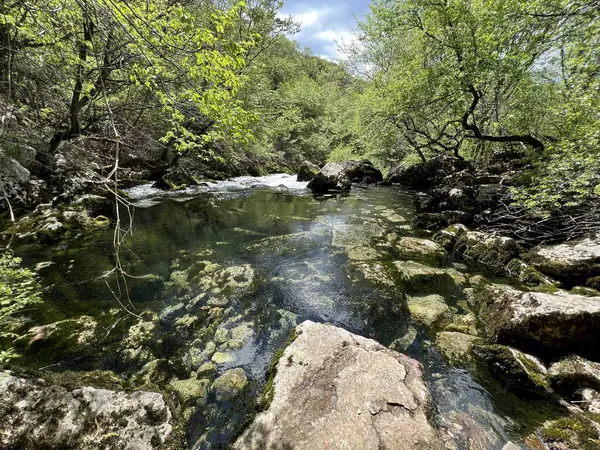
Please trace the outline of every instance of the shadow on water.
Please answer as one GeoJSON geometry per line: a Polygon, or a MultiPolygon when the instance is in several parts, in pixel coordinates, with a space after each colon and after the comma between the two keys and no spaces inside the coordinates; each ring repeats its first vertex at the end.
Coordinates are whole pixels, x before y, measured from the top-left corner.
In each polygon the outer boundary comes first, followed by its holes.
{"type": "MultiPolygon", "coordinates": [[[[394,259],[394,250],[389,244],[391,236],[412,236],[410,221],[414,214],[411,195],[393,188],[354,188],[348,196],[313,196],[297,184],[288,189],[276,186],[283,178],[268,178],[267,187],[249,188],[257,179],[250,179],[218,189],[214,186],[163,198],[152,198],[157,192],[136,188],[133,193],[139,197],[135,214],[134,232],[121,256],[128,273],[144,277],[130,280],[131,302],[146,317],[160,317],[150,348],[155,356],[169,361],[170,375],[182,379],[211,358],[202,352],[209,346],[229,345],[206,333],[226,323],[225,331],[244,333],[238,345],[227,348],[232,357],[218,362],[213,378],[232,368],[242,367],[250,380],[244,394],[232,401],[220,401],[210,392],[202,403],[191,407],[188,434],[190,448],[226,448],[256,411],[256,405],[271,359],[295,325],[307,319],[329,322],[388,345],[408,331],[409,315],[402,290],[365,279],[360,269],[365,266],[383,271],[394,259]],[[229,302],[193,310],[194,298],[201,294],[201,275],[192,275],[215,264],[225,267],[249,265],[255,275],[252,289],[229,302]],[[193,336],[179,325],[184,319],[190,321],[198,319],[207,323],[193,336]]],[[[135,322],[121,313],[101,276],[112,269],[114,256],[110,231],[50,248],[31,246],[18,249],[28,263],[49,261],[53,264],[42,270],[46,304],[36,320],[46,323],[87,315],[94,317],[107,332],[102,351],[75,358],[74,354],[31,354],[31,366],[57,364],[56,370],[111,369],[130,377],[144,364],[119,361],[117,349],[135,322]]],[[[420,331],[407,353],[423,362],[435,402],[437,419],[443,425],[458,413],[476,422],[492,435],[493,449],[513,434],[519,433],[509,409],[499,410],[501,392],[488,393],[467,370],[448,367],[433,347],[426,332],[420,331]]],[[[439,292],[455,303],[459,300],[455,292],[439,292]]]]}

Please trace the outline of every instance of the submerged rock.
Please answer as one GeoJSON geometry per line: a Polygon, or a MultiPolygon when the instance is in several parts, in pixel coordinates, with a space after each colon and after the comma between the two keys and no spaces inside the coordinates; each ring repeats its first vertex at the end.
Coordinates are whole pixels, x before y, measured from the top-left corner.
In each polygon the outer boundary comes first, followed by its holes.
{"type": "Polygon", "coordinates": [[[436,345],[442,354],[448,361],[452,365],[461,364],[471,361],[473,355],[471,351],[474,345],[483,342],[481,338],[467,334],[458,332],[450,332],[444,331],[436,334],[436,345]]]}
{"type": "Polygon", "coordinates": [[[294,342],[285,350],[276,367],[277,371],[273,381],[274,394],[272,402],[266,411],[258,415],[234,445],[235,449],[276,449],[285,448],[304,449],[327,448],[396,449],[414,448],[421,449],[440,449],[444,447],[429,420],[430,396],[422,377],[422,367],[417,361],[388,349],[373,341],[332,326],[307,321],[297,327],[297,336],[294,342]]]}
{"type": "Polygon", "coordinates": [[[318,166],[313,163],[308,161],[304,161],[301,165],[298,172],[297,179],[298,182],[306,182],[310,181],[318,174],[320,170],[318,166]]]}
{"type": "Polygon", "coordinates": [[[536,292],[523,292],[504,285],[489,285],[476,292],[474,298],[480,322],[489,336],[503,343],[516,346],[530,351],[551,354],[571,352],[584,355],[597,356],[600,352],[596,346],[589,345],[590,342],[597,342],[600,338],[600,298],[571,295],[563,292],[552,294],[536,292]]]}
{"type": "Polygon", "coordinates": [[[218,401],[224,401],[233,399],[241,393],[246,386],[247,382],[246,372],[240,368],[232,369],[227,371],[213,382],[212,389],[218,401]]]}
{"type": "Polygon", "coordinates": [[[338,192],[347,191],[351,189],[351,181],[342,165],[337,163],[327,163],[310,182],[307,187],[316,193],[326,193],[331,191],[338,192]]]}
{"type": "Polygon", "coordinates": [[[94,450],[102,448],[129,450],[159,449],[167,448],[166,442],[173,432],[173,422],[171,413],[160,394],[140,391],[130,393],[86,387],[70,391],[61,386],[49,385],[41,380],[30,380],[17,377],[8,372],[0,372],[0,419],[3,425],[0,429],[0,448],[75,448],[85,450],[94,450]]]}

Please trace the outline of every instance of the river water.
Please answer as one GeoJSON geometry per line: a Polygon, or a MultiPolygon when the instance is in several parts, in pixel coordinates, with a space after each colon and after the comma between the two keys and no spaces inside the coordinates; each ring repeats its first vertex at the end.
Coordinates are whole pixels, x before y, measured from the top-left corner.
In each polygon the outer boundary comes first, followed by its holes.
{"type": "MultiPolygon", "coordinates": [[[[415,324],[408,313],[405,295],[441,294],[456,316],[469,314],[461,290],[430,285],[414,287],[385,282],[396,261],[402,260],[392,244],[403,236],[423,236],[409,225],[413,215],[412,194],[395,187],[354,187],[348,195],[313,196],[305,186],[286,174],[258,178],[246,177],[167,194],[145,185],[128,190],[135,208],[132,233],[119,253],[124,268],[131,277],[127,280],[129,295],[120,294],[111,273],[115,259],[111,229],[54,247],[24,246],[16,250],[30,264],[44,263],[39,267],[45,289],[45,306],[34,318],[41,324],[90,316],[96,324],[94,345],[53,348],[41,347],[26,350],[22,364],[54,371],[112,370],[133,388],[149,387],[139,381],[141,368],[155,360],[167,362],[151,382],[163,389],[172,381],[204,376],[210,381],[229,369],[242,367],[250,380],[246,390],[232,401],[219,401],[210,394],[186,408],[188,448],[226,448],[256,411],[256,401],[265,382],[271,359],[295,325],[305,320],[328,322],[401,350],[422,362],[434,402],[433,420],[456,436],[457,448],[501,448],[508,441],[532,431],[528,418],[537,406],[510,395],[469,368],[448,366],[435,347],[433,331],[415,324]],[[137,327],[140,320],[125,312],[121,304],[149,326],[137,327]]],[[[464,266],[447,260],[426,263],[467,272],[464,266]]]]}

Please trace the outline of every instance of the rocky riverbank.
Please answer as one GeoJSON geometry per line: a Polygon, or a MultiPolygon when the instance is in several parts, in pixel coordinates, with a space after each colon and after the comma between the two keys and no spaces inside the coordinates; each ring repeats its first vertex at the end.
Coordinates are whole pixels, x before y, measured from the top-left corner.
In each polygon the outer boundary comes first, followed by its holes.
{"type": "MultiPolygon", "coordinates": [[[[80,296],[73,297],[69,314],[46,311],[13,325],[12,331],[20,335],[14,347],[22,356],[2,379],[6,386],[27,385],[36,398],[5,396],[0,410],[10,425],[0,433],[8,448],[35,447],[43,438],[59,446],[67,442],[55,427],[75,427],[79,448],[95,448],[107,441],[122,449],[135,440],[116,437],[136,436],[136,448],[214,448],[236,442],[236,448],[277,447],[285,440],[293,448],[317,448],[324,442],[364,442],[384,448],[461,448],[478,449],[525,448],[598,448],[600,373],[594,342],[600,329],[600,295],[593,289],[596,259],[591,241],[529,250],[510,238],[470,230],[463,224],[452,224],[439,232],[414,230],[414,211],[393,188],[357,189],[350,196],[292,194],[283,189],[263,189],[257,194],[226,200],[214,198],[165,201],[141,211],[134,240],[130,244],[132,268],[146,274],[128,280],[136,315],[126,314],[110,298],[82,314],[80,296]],[[451,401],[453,378],[459,373],[482,385],[451,401]],[[482,410],[470,406],[471,396],[484,389],[503,400],[482,410]],[[194,248],[172,250],[158,220],[183,242],[193,236],[194,248]],[[84,412],[75,426],[70,415],[59,414],[49,423],[44,411],[64,411],[66,403],[84,412]],[[556,277],[557,267],[572,267],[579,287],[556,277]],[[17,426],[24,417],[46,437],[17,426]],[[150,399],[157,411],[132,412],[150,399]],[[508,397],[515,411],[497,413],[508,397]],[[115,399],[130,406],[122,412],[111,403],[115,399]],[[190,221],[173,223],[171,219],[187,213],[190,221]],[[169,255],[163,265],[150,255],[169,255]],[[313,317],[332,326],[303,321],[313,317]],[[93,433],[87,426],[90,422],[99,424],[93,433]],[[497,430],[512,428],[510,435],[497,430]],[[556,262],[566,252],[568,260],[556,262]]],[[[101,270],[81,291],[96,296],[111,265],[92,258],[98,250],[88,242],[81,257],[66,253],[67,274],[83,262],[101,270]]],[[[63,278],[45,288],[61,302],[67,301],[63,278]]],[[[41,275],[60,272],[60,261],[41,266],[41,275]]],[[[369,182],[362,171],[352,179],[369,182]]],[[[340,173],[352,180],[343,167],[340,173]]]]}

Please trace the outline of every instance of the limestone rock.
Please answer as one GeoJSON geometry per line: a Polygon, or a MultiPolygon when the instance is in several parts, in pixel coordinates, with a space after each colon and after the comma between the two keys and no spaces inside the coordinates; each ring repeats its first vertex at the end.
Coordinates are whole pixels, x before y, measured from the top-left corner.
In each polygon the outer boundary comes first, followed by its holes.
{"type": "Polygon", "coordinates": [[[600,353],[597,347],[588,343],[600,340],[600,298],[571,295],[565,292],[550,294],[535,292],[523,292],[504,285],[488,285],[475,294],[474,298],[480,322],[488,335],[502,343],[519,347],[532,352],[539,352],[551,354],[572,352],[578,354],[594,356],[600,353]]]}
{"type": "Polygon", "coordinates": [[[446,251],[450,252],[453,250],[456,243],[459,238],[468,231],[467,227],[461,224],[454,224],[440,231],[434,235],[433,240],[443,247],[446,251]]]}
{"type": "Polygon", "coordinates": [[[401,165],[392,169],[385,181],[392,183],[398,183],[416,189],[424,189],[429,188],[440,183],[448,176],[461,171],[471,169],[471,165],[467,161],[452,157],[453,156],[443,154],[435,157],[424,163],[421,163],[410,166],[401,165]]]}
{"type": "Polygon", "coordinates": [[[519,249],[517,244],[513,239],[506,237],[488,235],[480,232],[466,232],[458,240],[455,247],[455,253],[468,262],[480,265],[497,273],[504,273],[506,264],[519,255],[519,249]]]}
{"type": "Polygon", "coordinates": [[[401,237],[394,245],[395,250],[400,257],[413,260],[421,260],[435,264],[439,264],[445,258],[446,253],[442,247],[435,242],[430,240],[411,237],[401,237]]]}
{"type": "Polygon", "coordinates": [[[436,345],[444,357],[452,364],[458,364],[467,362],[472,359],[471,349],[476,344],[482,342],[482,339],[468,334],[457,332],[450,332],[444,331],[436,334],[436,345]]]}
{"type": "Polygon", "coordinates": [[[344,169],[347,176],[351,181],[357,183],[374,184],[383,181],[383,176],[380,170],[376,169],[370,161],[366,160],[356,161],[350,160],[340,163],[344,169]]]}
{"type": "Polygon", "coordinates": [[[547,246],[539,246],[530,251],[527,257],[529,263],[538,270],[546,274],[562,279],[568,279],[570,282],[579,281],[583,282],[589,278],[600,275],[600,235],[596,235],[584,239],[557,245],[547,246]]]}
{"type": "Polygon", "coordinates": [[[422,367],[418,362],[384,347],[376,342],[350,333],[336,327],[307,321],[297,327],[297,338],[284,352],[277,365],[277,372],[273,380],[274,396],[268,409],[259,415],[233,446],[237,449],[270,449],[293,448],[297,450],[321,448],[336,449],[439,449],[444,447],[429,421],[430,395],[422,377],[422,367]]]}
{"type": "Polygon", "coordinates": [[[506,265],[506,270],[508,275],[517,279],[524,284],[532,286],[558,287],[558,283],[555,281],[544,275],[537,270],[526,263],[519,259],[515,258],[506,265]]]}
{"type": "Polygon", "coordinates": [[[562,360],[550,366],[548,373],[553,386],[558,390],[568,396],[572,395],[577,389],[584,388],[600,389],[600,363],[589,361],[577,356],[573,356],[562,360]]]}
{"type": "Polygon", "coordinates": [[[0,372],[0,419],[3,425],[0,429],[0,448],[75,448],[85,450],[93,450],[103,448],[126,450],[160,449],[171,434],[173,429],[171,413],[160,394],[140,391],[130,393],[86,387],[70,391],[61,386],[49,385],[41,380],[29,380],[17,377],[8,372],[0,372]]]}
{"type": "Polygon", "coordinates": [[[317,193],[326,193],[331,191],[338,192],[351,190],[351,181],[342,165],[337,163],[327,163],[311,181],[308,185],[308,188],[317,193]]]}
{"type": "Polygon", "coordinates": [[[308,161],[304,161],[301,165],[298,172],[297,181],[300,182],[307,182],[312,180],[316,176],[320,169],[317,165],[308,161]]]}
{"type": "Polygon", "coordinates": [[[401,281],[410,289],[419,290],[424,289],[435,290],[444,289],[442,290],[450,289],[456,286],[451,276],[444,269],[435,268],[412,261],[395,261],[394,265],[399,272],[401,281]]]}
{"type": "Polygon", "coordinates": [[[549,382],[547,378],[547,370],[539,360],[533,356],[524,353],[510,347],[499,345],[480,345],[478,344],[473,347],[473,351],[478,360],[483,363],[494,379],[499,379],[505,387],[518,393],[546,396],[553,394],[549,382]]]}
{"type": "Polygon", "coordinates": [[[466,226],[470,226],[474,223],[474,218],[472,214],[464,211],[445,211],[438,213],[419,213],[412,221],[413,227],[433,231],[438,231],[454,224],[462,224],[466,226]]]}
{"type": "Polygon", "coordinates": [[[408,308],[414,321],[423,325],[428,328],[437,327],[442,327],[450,321],[451,317],[451,312],[444,299],[442,296],[436,294],[420,297],[409,297],[407,300],[408,308]]]}

